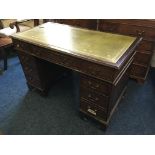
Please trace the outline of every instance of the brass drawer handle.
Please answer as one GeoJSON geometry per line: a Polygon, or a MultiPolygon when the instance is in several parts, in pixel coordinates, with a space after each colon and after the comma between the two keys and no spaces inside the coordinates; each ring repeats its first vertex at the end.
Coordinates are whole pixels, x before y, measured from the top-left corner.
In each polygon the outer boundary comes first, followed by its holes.
{"type": "Polygon", "coordinates": [[[88,94],[88,98],[93,101],[98,101],[100,99],[98,97],[94,98],[93,99],[91,94],[88,94]]]}
{"type": "Polygon", "coordinates": [[[19,48],[21,46],[18,44],[15,46],[19,48]]]}
{"type": "Polygon", "coordinates": [[[96,109],[94,110],[91,109],[89,105],[87,111],[92,114],[95,115],[96,115],[97,110],[96,109]]]}
{"type": "MultiPolygon", "coordinates": [[[[88,84],[91,86],[93,86],[92,82],[90,81],[88,81],[88,84]]],[[[99,88],[99,86],[101,85],[98,84],[94,85],[95,86],[94,87],[99,88]]],[[[92,87],[92,88],[93,88],[93,87],[92,87]]]]}

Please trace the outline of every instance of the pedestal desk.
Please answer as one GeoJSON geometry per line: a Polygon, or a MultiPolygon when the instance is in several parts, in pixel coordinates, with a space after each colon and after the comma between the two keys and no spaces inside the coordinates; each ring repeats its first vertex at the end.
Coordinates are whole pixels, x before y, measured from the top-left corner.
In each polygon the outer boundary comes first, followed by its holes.
{"type": "Polygon", "coordinates": [[[142,38],[139,38],[121,35],[102,32],[79,28],[74,27],[62,24],[52,23],[46,23],[30,30],[24,32],[18,33],[12,36],[15,49],[17,50],[27,81],[29,87],[34,87],[43,92],[47,92],[51,82],[59,77],[60,74],[64,72],[64,67],[76,71],[80,74],[80,112],[85,115],[91,117],[100,122],[104,125],[107,125],[109,121],[111,116],[115,109],[123,94],[125,90],[128,79],[128,72],[130,68],[130,64],[132,63],[135,49],[140,42],[142,38]]]}

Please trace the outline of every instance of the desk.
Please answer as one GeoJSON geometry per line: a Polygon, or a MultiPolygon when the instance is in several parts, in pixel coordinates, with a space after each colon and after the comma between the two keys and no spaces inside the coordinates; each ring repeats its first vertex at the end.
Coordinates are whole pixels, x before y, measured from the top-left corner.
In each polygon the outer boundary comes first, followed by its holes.
{"type": "Polygon", "coordinates": [[[141,40],[141,38],[132,37],[90,30],[85,29],[77,28],[71,26],[53,23],[46,23],[30,30],[24,32],[18,33],[12,36],[15,49],[17,50],[25,75],[27,82],[30,87],[34,87],[38,89],[43,92],[47,92],[50,82],[58,77],[63,71],[63,67],[79,72],[80,76],[80,109],[81,113],[87,116],[91,117],[100,122],[104,125],[108,125],[110,118],[121,98],[125,90],[128,79],[128,72],[133,59],[135,49],[141,40]]]}

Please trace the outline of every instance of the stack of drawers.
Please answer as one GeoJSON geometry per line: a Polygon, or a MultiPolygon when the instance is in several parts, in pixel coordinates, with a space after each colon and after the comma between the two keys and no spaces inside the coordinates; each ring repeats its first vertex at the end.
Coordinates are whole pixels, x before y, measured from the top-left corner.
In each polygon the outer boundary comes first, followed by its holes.
{"type": "Polygon", "coordinates": [[[104,31],[121,34],[133,36],[136,36],[141,35],[143,38],[143,40],[140,45],[136,50],[137,52],[134,59],[133,63],[131,67],[130,77],[134,78],[135,79],[139,82],[144,82],[147,76],[149,70],[150,64],[151,59],[153,52],[155,37],[155,21],[153,20],[99,20],[98,25],[98,30],[100,31],[104,31]]]}
{"type": "Polygon", "coordinates": [[[147,41],[145,41],[143,40],[137,50],[134,59],[131,69],[130,76],[134,78],[138,78],[140,81],[140,79],[145,80],[149,70],[150,64],[151,59],[152,55],[153,52],[152,47],[153,44],[147,41]]]}
{"type": "Polygon", "coordinates": [[[22,51],[19,55],[20,61],[22,65],[25,75],[26,79],[27,79],[28,85],[30,85],[34,87],[40,89],[44,89],[40,86],[42,86],[41,81],[42,80],[38,77],[41,77],[37,75],[39,75],[36,63],[35,63],[36,61],[34,57],[28,55],[23,52],[22,51]]]}
{"type": "Polygon", "coordinates": [[[121,99],[125,92],[128,80],[129,75],[130,67],[125,67],[126,69],[125,74],[123,73],[120,75],[119,80],[117,83],[105,82],[107,81],[102,80],[82,74],[80,74],[80,111],[85,114],[97,120],[105,126],[107,126],[114,111],[121,99]]]}
{"type": "Polygon", "coordinates": [[[107,120],[108,109],[109,99],[110,99],[109,96],[111,89],[112,88],[110,84],[106,82],[96,79],[89,77],[85,75],[81,74],[80,81],[80,109],[81,111],[98,119],[106,122],[107,120]]]}
{"type": "Polygon", "coordinates": [[[28,83],[29,88],[36,88],[40,91],[42,95],[47,95],[48,89],[49,89],[51,84],[55,83],[56,81],[62,77],[63,77],[64,74],[68,72],[68,70],[64,69],[64,68],[54,64],[49,63],[48,61],[42,60],[39,59],[22,51],[17,51],[20,59],[25,76],[27,80],[27,85],[28,83]]]}

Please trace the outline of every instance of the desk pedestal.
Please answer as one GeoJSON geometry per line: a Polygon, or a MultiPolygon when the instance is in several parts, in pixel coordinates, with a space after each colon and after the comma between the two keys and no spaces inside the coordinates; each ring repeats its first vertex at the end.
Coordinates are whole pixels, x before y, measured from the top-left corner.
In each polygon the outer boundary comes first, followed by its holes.
{"type": "Polygon", "coordinates": [[[46,96],[47,95],[51,85],[53,84],[62,77],[64,76],[67,71],[65,68],[59,66],[37,58],[33,56],[27,54],[23,52],[22,53],[17,51],[22,67],[27,81],[27,86],[28,84],[29,89],[33,89],[34,88],[38,90],[41,94],[46,96]]]}
{"type": "Polygon", "coordinates": [[[110,83],[87,76],[83,75],[81,75],[80,81],[80,110],[82,113],[91,117],[103,124],[106,127],[108,124],[113,113],[119,102],[124,94],[128,80],[128,72],[126,72],[117,84],[117,85],[110,84],[110,83]]]}

